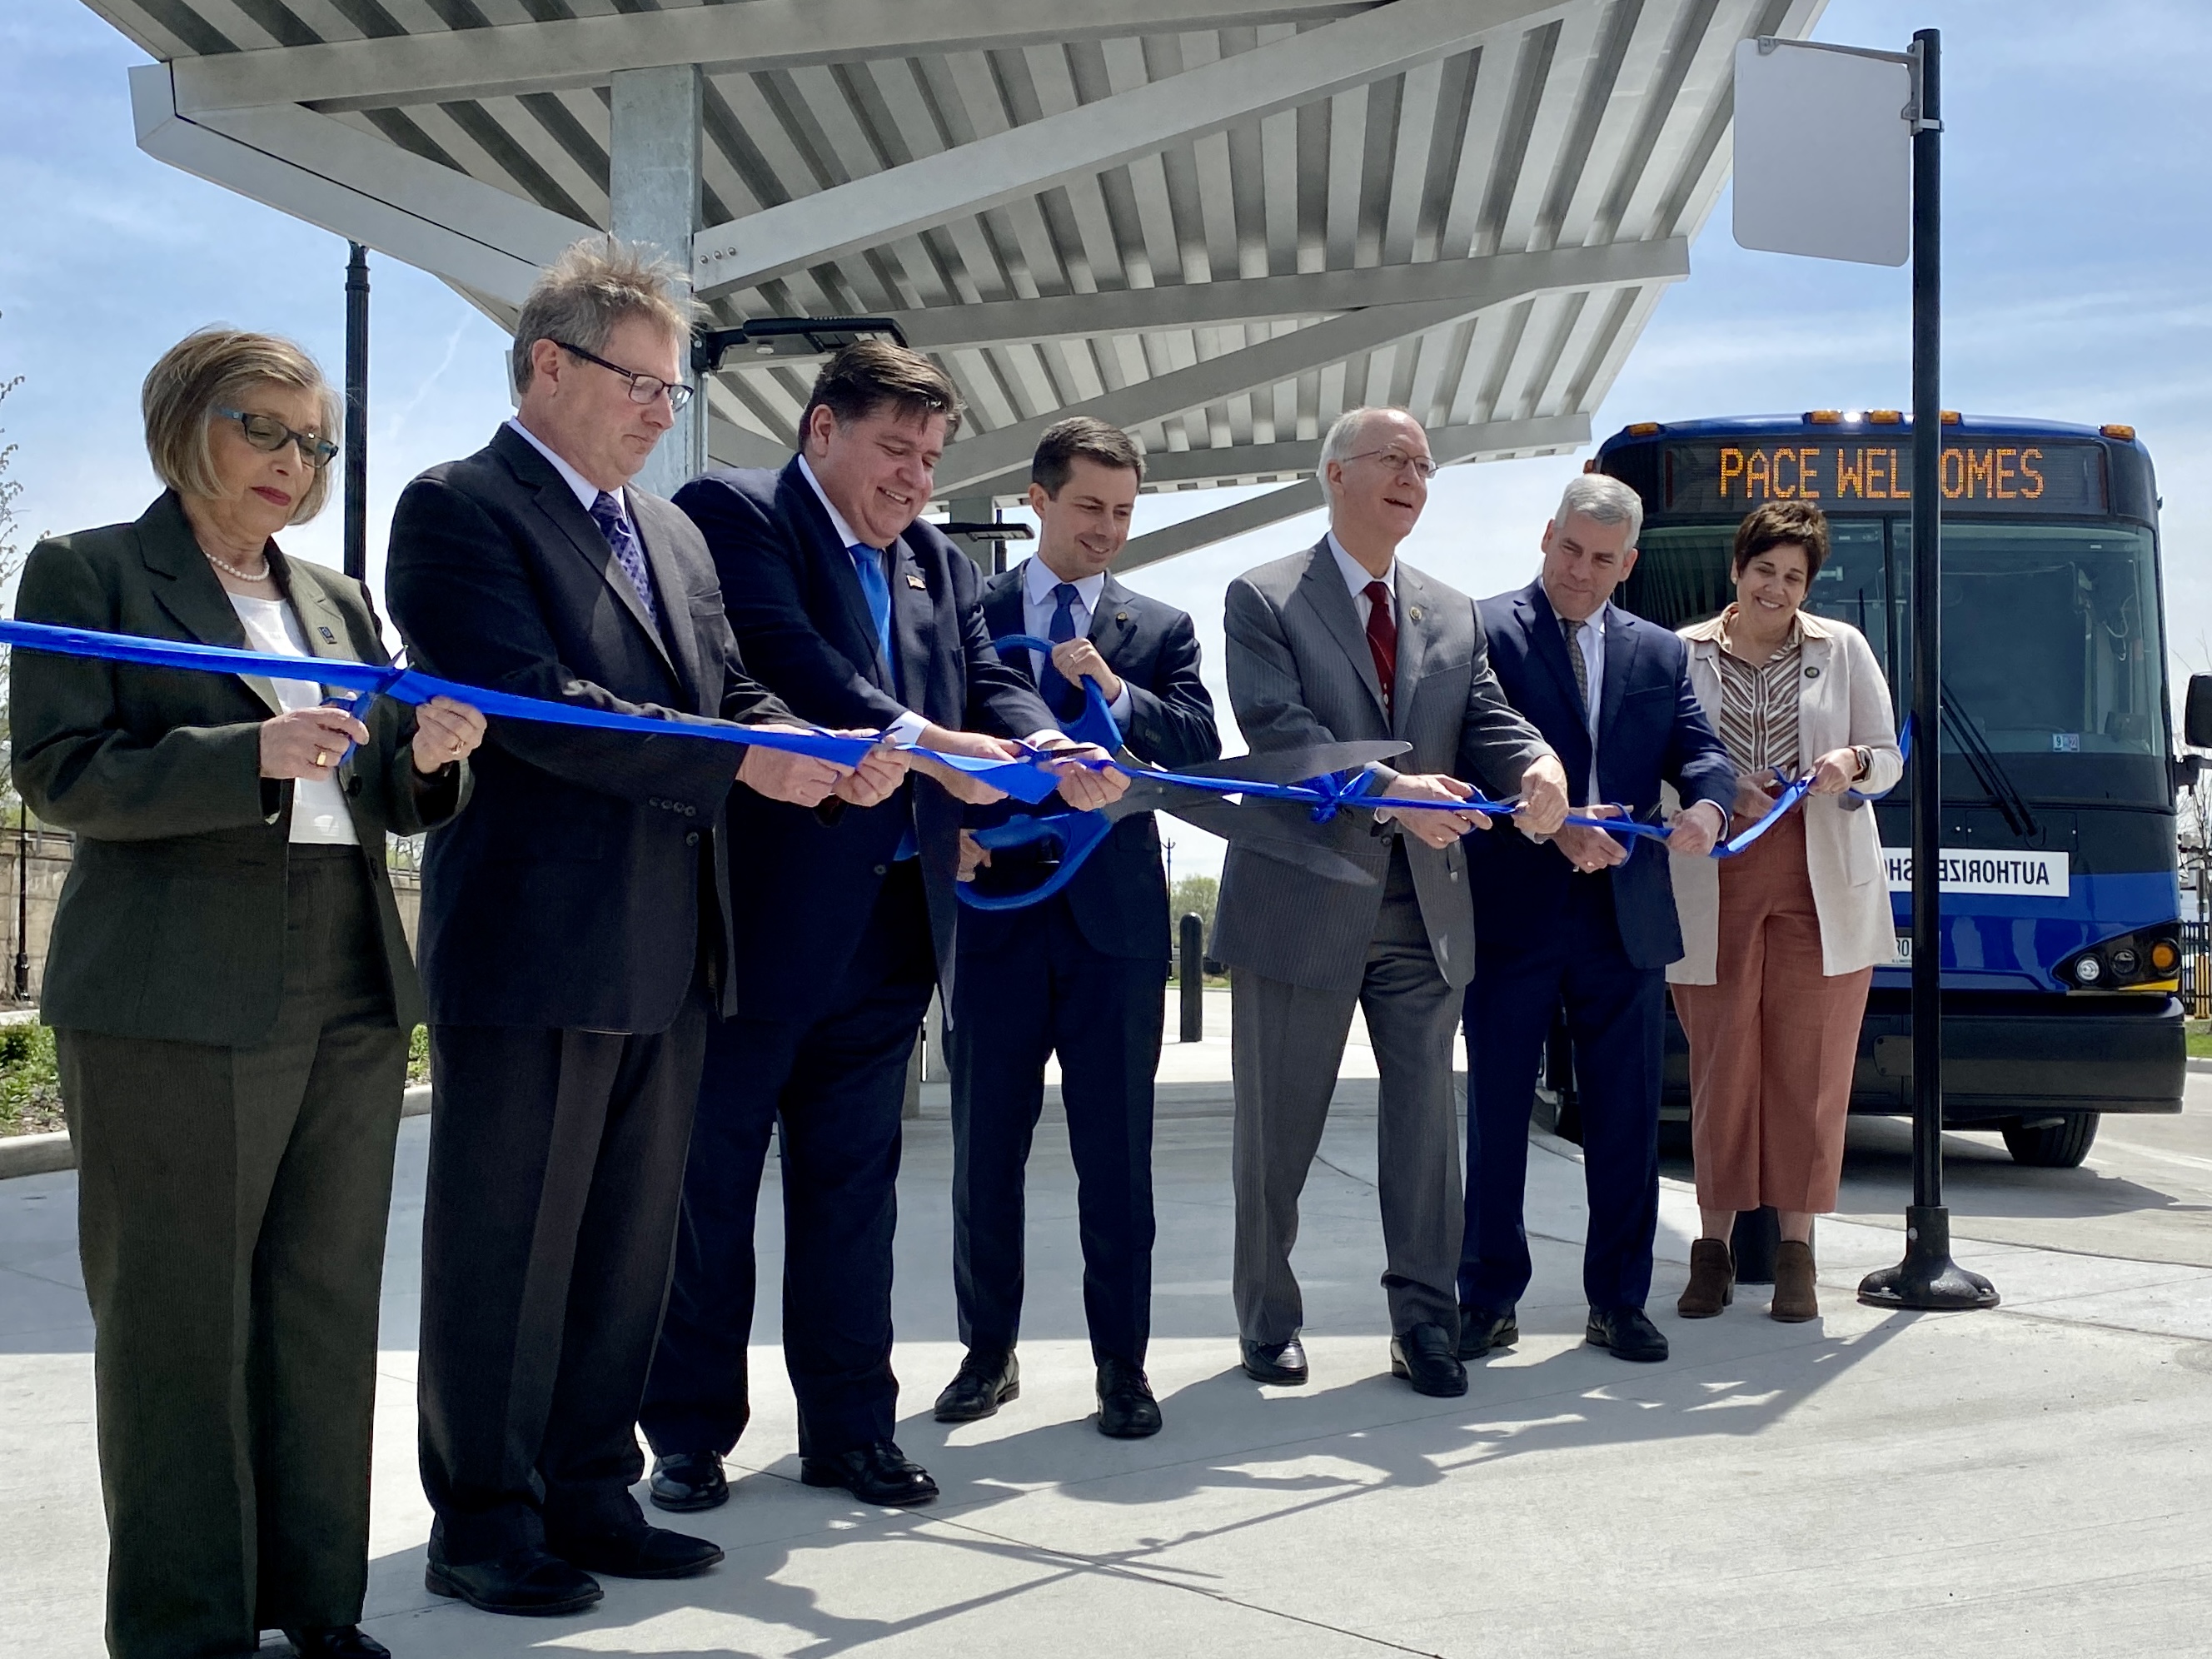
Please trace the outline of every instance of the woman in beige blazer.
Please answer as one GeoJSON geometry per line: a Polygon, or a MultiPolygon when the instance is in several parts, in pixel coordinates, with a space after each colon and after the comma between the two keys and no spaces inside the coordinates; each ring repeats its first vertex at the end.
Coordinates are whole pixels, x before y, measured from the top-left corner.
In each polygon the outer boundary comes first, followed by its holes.
{"type": "Polygon", "coordinates": [[[1690,1046],[1693,1152],[1703,1235],[1693,1245],[1691,1280],[1678,1305],[1684,1317],[1716,1316],[1732,1298],[1735,1265],[1728,1242],[1735,1212],[1771,1205],[1781,1215],[1772,1317],[1790,1322],[1816,1316],[1811,1218],[1834,1208],[1857,1042],[1873,965],[1894,959],[1894,928],[1874,812],[1851,793],[1876,794],[1893,786],[1903,771],[1887,683],[1865,637],[1846,623],[1804,613],[1801,606],[1830,550],[1825,516],[1803,502],[1775,502],[1754,510],[1737,529],[1732,565],[1738,598],[1717,617],[1684,629],[1692,683],[1741,778],[1735,831],[1766,812],[1784,778],[1814,775],[1811,794],[1742,854],[1725,860],[1679,859],[1673,872],[1686,955],[1666,971],[1690,1046]]]}

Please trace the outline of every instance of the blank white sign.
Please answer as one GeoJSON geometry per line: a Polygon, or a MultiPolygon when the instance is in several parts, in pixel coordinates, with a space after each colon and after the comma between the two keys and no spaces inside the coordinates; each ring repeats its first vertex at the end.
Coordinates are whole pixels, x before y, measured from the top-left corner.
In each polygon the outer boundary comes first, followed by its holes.
{"type": "Polygon", "coordinates": [[[1911,129],[1902,113],[1912,94],[1909,64],[1786,41],[1762,54],[1756,40],[1746,40],[1736,47],[1735,94],[1734,235],[1740,246],[1752,249],[1893,266],[1905,263],[1911,246],[1911,129]]]}

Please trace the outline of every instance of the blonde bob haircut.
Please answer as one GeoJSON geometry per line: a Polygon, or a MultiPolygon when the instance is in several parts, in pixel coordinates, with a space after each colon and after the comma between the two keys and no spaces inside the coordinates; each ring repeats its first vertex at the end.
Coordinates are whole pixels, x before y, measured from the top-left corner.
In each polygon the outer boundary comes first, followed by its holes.
{"type": "MultiPolygon", "coordinates": [[[[152,467],[163,483],[183,496],[209,499],[220,492],[210,446],[216,410],[245,408],[258,389],[273,386],[313,394],[320,404],[319,431],[335,442],[341,416],[340,400],[311,356],[294,342],[266,334],[210,326],[190,334],[163,354],[146,376],[141,394],[145,440],[152,467]]],[[[308,469],[307,481],[287,522],[296,525],[313,520],[327,501],[333,468],[308,469]]]]}

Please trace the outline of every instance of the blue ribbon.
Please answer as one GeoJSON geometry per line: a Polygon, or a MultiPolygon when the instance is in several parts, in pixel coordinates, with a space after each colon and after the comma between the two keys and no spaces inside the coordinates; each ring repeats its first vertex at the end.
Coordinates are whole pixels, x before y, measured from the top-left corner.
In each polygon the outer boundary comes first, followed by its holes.
{"type": "MultiPolygon", "coordinates": [[[[1149,783],[1178,786],[1207,793],[1310,805],[1314,821],[1326,823],[1348,805],[1368,810],[1472,811],[1491,817],[1509,817],[1517,809],[1513,803],[1491,801],[1477,791],[1465,800],[1450,803],[1362,793],[1370,775],[1365,770],[1325,775],[1292,784],[1275,784],[1129,767],[1109,760],[1086,763],[1095,769],[1115,769],[1149,783]]],[[[1103,813],[1093,811],[1026,817],[971,834],[981,845],[994,852],[1029,844],[1058,848],[1058,866],[1039,886],[1017,893],[994,895],[976,891],[973,883],[962,883],[959,899],[972,908],[1008,911],[1041,902],[1061,891],[1113,826],[1103,813]]],[[[1741,855],[1810,794],[1814,776],[1783,780],[1783,788],[1764,816],[1735,835],[1717,842],[1708,855],[1719,860],[1741,855]]],[[[1121,747],[1121,734],[1097,684],[1085,678],[1085,710],[1061,729],[1070,737],[1114,753],[1121,747]]],[[[1670,828],[1636,819],[1621,805],[1614,817],[1603,818],[1570,813],[1564,822],[1629,839],[1668,840],[1670,828]]],[[[1051,654],[1052,644],[1031,635],[1013,634],[993,641],[1000,653],[1020,649],[1051,654]]],[[[1913,726],[1908,718],[1900,738],[1900,749],[1909,756],[1913,726]]],[[[1849,793],[1856,804],[1881,796],[1854,790],[1849,793]]]]}
{"type": "MultiPolygon", "coordinates": [[[[675,721],[586,708],[463,684],[407,669],[325,658],[301,659],[228,647],[15,621],[0,622],[0,643],[51,653],[204,672],[313,681],[354,693],[353,703],[379,696],[416,705],[441,696],[471,705],[488,715],[539,723],[665,737],[679,736],[806,755],[851,768],[877,746],[875,740],[819,732],[775,732],[726,723],[675,721]]],[[[918,747],[911,750],[973,775],[1004,793],[1034,805],[1058,787],[1054,777],[1028,761],[997,761],[943,754],[918,747]]]]}
{"type": "MultiPolygon", "coordinates": [[[[695,738],[804,754],[848,767],[859,764],[878,741],[818,731],[777,732],[725,723],[667,720],[580,707],[464,684],[405,668],[324,658],[296,658],[234,648],[17,621],[0,621],[0,644],[56,654],[195,672],[313,681],[338,690],[325,702],[354,711],[379,696],[416,705],[441,696],[471,706],[489,716],[583,728],[695,738]]],[[[1454,803],[1364,793],[1367,771],[1331,775],[1291,785],[1133,768],[1109,758],[1081,763],[1152,783],[1180,786],[1217,796],[1238,796],[1308,805],[1316,822],[1327,822],[1346,805],[1404,811],[1456,811],[1509,817],[1516,807],[1475,794],[1454,803]]],[[[1091,811],[1024,817],[975,834],[979,842],[995,850],[1036,842],[1060,848],[1059,866],[1040,887],[1014,895],[982,896],[963,883],[962,902],[981,909],[1009,909],[1035,903],[1060,891],[1113,827],[1107,815],[1091,811]]],[[[909,750],[964,772],[1028,805],[1040,804],[1057,789],[1057,779],[1030,760],[998,761],[945,754],[917,746],[909,750]]],[[[1084,713],[1063,727],[1069,737],[1112,753],[1121,748],[1121,734],[1096,682],[1085,678],[1084,713]]],[[[1814,781],[1809,775],[1789,782],[1761,819],[1712,848],[1716,859],[1739,855],[1806,797],[1814,781]]],[[[1619,836],[1665,840],[1669,830],[1624,815],[1608,819],[1570,814],[1565,822],[1619,836]]],[[[1024,635],[997,641],[1002,648],[1050,651],[1048,643],[1024,635]]],[[[1908,719],[1899,745],[1909,756],[1913,728],[1908,719]]],[[[1880,798],[1852,790],[1858,801],[1880,798]]]]}

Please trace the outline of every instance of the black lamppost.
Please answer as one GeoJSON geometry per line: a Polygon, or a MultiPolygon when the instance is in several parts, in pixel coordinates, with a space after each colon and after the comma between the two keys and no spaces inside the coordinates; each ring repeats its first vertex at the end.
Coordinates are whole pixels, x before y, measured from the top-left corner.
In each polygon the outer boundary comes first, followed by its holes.
{"type": "Polygon", "coordinates": [[[1951,1258],[1948,1208],[1942,1202],[1941,1139],[1943,1121],[1942,1034],[1941,559],[1941,206],[1940,32],[1925,28],[1915,33],[1916,104],[1912,138],[1913,477],[1911,501],[1913,680],[1911,780],[1912,907],[1911,1015],[1914,1114],[1912,1200],[1906,1212],[1906,1251],[1899,1265],[1869,1274],[1858,1288],[1861,1301],[1879,1307],[1921,1310],[1993,1308],[1999,1297],[1988,1279],[1958,1266],[1951,1258]]]}
{"type": "Polygon", "coordinates": [[[365,246],[351,242],[346,276],[346,334],[343,556],[345,573],[357,580],[366,580],[369,280],[365,246]]]}

